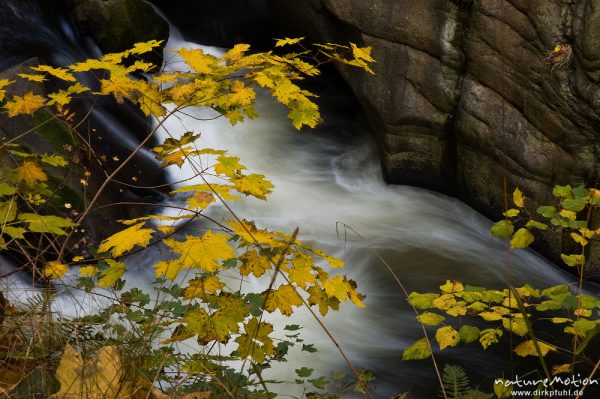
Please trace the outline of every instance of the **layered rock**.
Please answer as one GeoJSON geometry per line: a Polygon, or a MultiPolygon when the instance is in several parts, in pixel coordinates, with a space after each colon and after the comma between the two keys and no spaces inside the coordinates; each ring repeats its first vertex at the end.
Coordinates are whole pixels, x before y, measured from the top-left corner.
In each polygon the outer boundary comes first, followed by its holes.
{"type": "MultiPolygon", "coordinates": [[[[556,184],[596,184],[599,163],[598,142],[600,126],[600,0],[523,1],[511,0],[485,0],[456,2],[448,0],[365,1],[355,0],[271,0],[270,5],[275,15],[294,33],[322,41],[350,40],[373,48],[375,77],[355,72],[341,65],[340,71],[363,105],[377,133],[384,172],[389,182],[422,186],[457,195],[491,218],[499,218],[505,206],[504,196],[518,185],[533,206],[552,203],[552,187],[556,184]]],[[[542,253],[556,261],[570,240],[557,234],[547,234],[536,244],[542,253]]],[[[587,276],[600,275],[599,251],[592,248],[587,276]]]]}

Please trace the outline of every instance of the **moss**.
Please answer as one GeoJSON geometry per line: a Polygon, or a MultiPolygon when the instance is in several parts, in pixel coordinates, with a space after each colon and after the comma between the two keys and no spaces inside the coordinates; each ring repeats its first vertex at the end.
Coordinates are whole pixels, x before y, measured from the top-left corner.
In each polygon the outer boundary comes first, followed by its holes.
{"type": "Polygon", "coordinates": [[[44,110],[41,110],[34,113],[33,119],[37,134],[55,146],[57,150],[63,152],[63,146],[67,144],[73,145],[74,143],[73,139],[69,130],[62,122],[53,118],[51,114],[44,110]]]}

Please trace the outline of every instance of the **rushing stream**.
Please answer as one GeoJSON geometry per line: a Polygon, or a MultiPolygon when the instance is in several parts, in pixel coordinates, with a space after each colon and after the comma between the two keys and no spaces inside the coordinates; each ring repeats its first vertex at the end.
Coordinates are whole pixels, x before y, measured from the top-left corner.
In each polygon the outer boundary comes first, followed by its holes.
{"type": "MultiPolygon", "coordinates": [[[[382,256],[410,291],[433,291],[447,279],[458,279],[469,284],[494,288],[505,287],[507,265],[510,260],[512,280],[515,286],[527,282],[534,286],[546,286],[572,282],[573,278],[530,251],[517,251],[508,258],[505,243],[492,238],[489,232],[491,222],[455,199],[425,190],[406,186],[391,186],[384,183],[374,142],[364,119],[355,107],[342,98],[345,94],[333,84],[322,84],[317,92],[325,123],[317,129],[299,134],[291,127],[284,108],[265,95],[259,96],[258,107],[261,117],[232,127],[223,118],[210,121],[199,121],[195,119],[215,116],[205,111],[195,111],[188,117],[173,118],[166,127],[175,137],[189,130],[202,132],[199,146],[225,149],[232,155],[239,157],[252,173],[263,173],[274,183],[276,189],[266,202],[254,199],[245,199],[232,205],[239,216],[254,220],[258,226],[290,232],[298,225],[301,239],[345,260],[345,273],[358,282],[359,290],[366,295],[366,308],[360,309],[348,304],[325,318],[325,323],[355,366],[372,370],[378,376],[374,383],[376,398],[411,390],[411,398],[431,398],[437,395],[435,375],[430,361],[401,362],[402,350],[421,337],[419,327],[398,286],[377,256],[382,256]],[[344,225],[359,233],[363,240],[344,225]]],[[[324,372],[335,370],[348,371],[335,347],[307,313],[300,311],[300,315],[285,322],[303,325],[306,341],[315,344],[319,351],[313,354],[294,350],[288,363],[266,371],[267,375],[293,381],[295,368],[308,365],[324,372]]],[[[484,351],[471,347],[468,352],[457,348],[437,353],[438,362],[464,365],[474,382],[484,381],[489,390],[491,379],[507,366],[506,352],[484,351]]],[[[129,261],[128,284],[150,289],[154,271],[149,266],[154,262],[146,252],[129,261]]],[[[67,315],[88,311],[94,299],[68,296],[58,301],[57,307],[67,315]]],[[[51,38],[60,37],[65,46],[51,46],[61,53],[73,48],[70,35],[47,26],[40,30],[38,44],[43,47],[51,38]]],[[[170,68],[180,68],[169,49],[200,46],[182,40],[174,28],[164,56],[170,68]]],[[[183,180],[193,175],[190,169],[168,168],[172,181],[183,180]]],[[[22,276],[14,275],[2,284],[28,286],[22,276]]],[[[214,218],[226,217],[223,207],[213,206],[209,213],[214,218]]],[[[215,54],[221,54],[224,49],[204,48],[215,54]]],[[[3,37],[15,32],[4,26],[3,37]]]]}

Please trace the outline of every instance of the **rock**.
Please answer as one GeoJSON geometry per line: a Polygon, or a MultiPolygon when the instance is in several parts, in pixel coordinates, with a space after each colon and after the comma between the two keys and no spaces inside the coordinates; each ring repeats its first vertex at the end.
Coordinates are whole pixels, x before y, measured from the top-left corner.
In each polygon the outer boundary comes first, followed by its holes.
{"type": "Polygon", "coordinates": [[[204,45],[223,47],[232,47],[238,43],[251,43],[253,48],[272,48],[274,35],[272,19],[265,0],[151,0],[177,28],[185,39],[204,45]]]}
{"type": "MultiPolygon", "coordinates": [[[[169,27],[167,22],[155,12],[152,6],[141,0],[72,0],[73,16],[82,34],[91,36],[104,53],[120,52],[130,48],[136,43],[152,40],[167,40],[169,35],[169,27]]],[[[153,61],[162,60],[161,50],[157,50],[153,61]]]]}
{"type": "MultiPolygon", "coordinates": [[[[596,185],[600,160],[600,0],[586,2],[533,0],[525,2],[503,0],[453,1],[447,0],[365,1],[354,0],[269,0],[273,13],[292,35],[309,35],[316,41],[350,41],[373,48],[375,76],[355,72],[344,66],[338,69],[360,100],[376,131],[385,175],[388,182],[417,185],[456,195],[492,219],[499,219],[504,208],[505,192],[518,187],[524,192],[533,211],[540,204],[553,204],[552,189],[555,184],[596,185]]],[[[560,265],[560,252],[571,253],[570,238],[558,234],[544,234],[536,243],[536,249],[560,265]]],[[[600,280],[600,249],[592,245],[586,276],[600,280]]],[[[597,227],[600,217],[594,217],[591,227],[597,227]]]]}
{"type": "MultiPolygon", "coordinates": [[[[49,213],[69,217],[77,216],[74,212],[82,212],[86,203],[90,201],[106,178],[119,163],[111,158],[115,155],[122,162],[132,151],[123,147],[123,140],[113,135],[93,117],[89,117],[85,123],[80,124],[82,116],[87,114],[86,104],[73,102],[68,108],[77,114],[72,120],[70,128],[46,109],[38,110],[33,116],[21,115],[10,118],[5,114],[0,116],[0,141],[12,140],[33,153],[59,154],[71,162],[68,168],[48,168],[48,176],[56,183],[61,181],[63,187],[56,192],[52,200],[45,205],[44,210],[49,213]],[[83,136],[93,144],[91,149],[80,142],[83,136]],[[87,179],[86,187],[82,186],[81,179],[87,179]],[[72,204],[70,209],[65,208],[64,203],[72,204]],[[73,139],[75,133],[79,136],[79,140],[73,139]],[[85,171],[89,172],[89,176],[85,176],[85,171]],[[72,126],[78,126],[77,131],[72,126]]],[[[139,155],[131,160],[102,193],[93,212],[86,218],[79,233],[75,235],[72,245],[77,245],[78,241],[85,240],[86,244],[97,244],[104,238],[118,230],[120,226],[116,220],[138,217],[150,211],[150,207],[120,205],[112,206],[123,201],[142,202],[150,202],[161,195],[159,191],[133,189],[130,185],[149,186],[163,186],[167,191],[166,178],[163,171],[159,171],[157,163],[139,155]],[[135,182],[131,180],[132,175],[136,178],[135,182]],[[129,183],[124,185],[118,181],[129,183]]],[[[57,89],[48,83],[40,84],[17,78],[18,73],[31,73],[29,66],[40,65],[40,59],[33,58],[0,73],[0,79],[16,80],[6,90],[11,94],[22,95],[28,92],[44,95],[57,89]]],[[[20,159],[2,154],[2,166],[16,167],[20,159]]],[[[104,106],[100,99],[96,105],[101,111],[104,106]]],[[[129,113],[129,118],[135,118],[135,113],[129,113]]],[[[80,248],[85,249],[88,245],[84,245],[80,248]]]]}

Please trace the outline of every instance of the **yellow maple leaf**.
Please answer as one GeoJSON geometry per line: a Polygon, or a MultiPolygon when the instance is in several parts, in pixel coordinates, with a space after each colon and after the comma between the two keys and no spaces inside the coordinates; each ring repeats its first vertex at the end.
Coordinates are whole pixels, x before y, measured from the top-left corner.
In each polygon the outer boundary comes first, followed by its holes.
{"type": "Polygon", "coordinates": [[[187,64],[196,72],[206,74],[210,74],[217,65],[217,59],[213,56],[209,54],[204,53],[203,49],[189,49],[183,48],[177,51],[177,53],[180,57],[184,59],[187,64]]]}
{"type": "Polygon", "coordinates": [[[155,48],[160,46],[164,41],[165,40],[149,40],[151,41],[135,43],[133,48],[127,51],[133,54],[143,54],[151,51],[155,48]]]}
{"type": "Polygon", "coordinates": [[[50,261],[46,266],[43,271],[45,277],[54,279],[58,279],[68,272],[68,267],[60,262],[54,261],[50,261]]]}
{"type": "Polygon", "coordinates": [[[262,200],[266,200],[266,196],[272,192],[274,185],[270,181],[266,180],[264,175],[260,174],[252,174],[243,176],[230,180],[235,186],[236,190],[247,195],[251,195],[262,200]]]}
{"type": "Polygon", "coordinates": [[[338,275],[328,280],[323,283],[323,288],[329,297],[335,297],[343,302],[348,300],[351,287],[345,276],[338,275]]]}
{"type": "Polygon", "coordinates": [[[361,48],[357,47],[354,43],[350,43],[352,49],[353,55],[356,59],[363,60],[367,62],[375,62],[375,61],[371,56],[371,47],[365,47],[361,48]]]}
{"type": "Polygon", "coordinates": [[[225,53],[222,58],[223,60],[231,62],[236,61],[242,58],[245,52],[246,52],[250,49],[250,45],[248,44],[236,44],[236,45],[225,53]]]}
{"type": "Polygon", "coordinates": [[[18,76],[24,79],[31,81],[40,83],[46,81],[45,75],[37,74],[33,74],[19,73],[18,76]]]}
{"type": "Polygon", "coordinates": [[[96,356],[86,361],[67,343],[56,373],[56,378],[60,385],[60,390],[50,398],[54,399],[74,399],[78,398],[95,399],[117,399],[128,395],[122,391],[122,378],[123,366],[116,346],[106,346],[101,348],[96,356]]]}
{"type": "Polygon", "coordinates": [[[126,271],[126,267],[124,263],[118,262],[111,259],[106,260],[109,266],[107,269],[103,271],[98,281],[98,287],[109,287],[115,284],[123,275],[126,271]]]}
{"type": "Polygon", "coordinates": [[[68,71],[66,69],[53,67],[48,65],[37,65],[39,66],[34,66],[29,69],[39,72],[45,72],[59,79],[70,82],[76,82],[76,78],[68,71]]]}
{"type": "Polygon", "coordinates": [[[329,309],[338,310],[340,302],[336,297],[329,297],[325,291],[317,286],[310,286],[307,291],[309,294],[308,303],[311,305],[318,305],[321,315],[324,316],[327,314],[329,309]]]}
{"type": "Polygon", "coordinates": [[[185,289],[184,294],[184,299],[201,298],[206,297],[206,294],[215,294],[225,286],[218,277],[213,275],[205,278],[194,279],[189,281],[189,286],[185,289]]]}
{"type": "Polygon", "coordinates": [[[255,243],[263,245],[267,245],[273,247],[280,247],[286,244],[285,242],[276,240],[277,234],[264,229],[257,229],[253,221],[248,221],[243,219],[240,221],[233,221],[235,220],[228,221],[228,224],[236,235],[240,236],[246,243],[253,244],[255,243]]]}
{"type": "Polygon", "coordinates": [[[106,252],[110,250],[113,256],[117,257],[130,250],[136,245],[144,247],[147,245],[152,237],[153,229],[142,228],[145,223],[139,223],[119,232],[116,233],[102,241],[98,249],[99,252],[106,252]]]}
{"type": "Polygon", "coordinates": [[[287,45],[291,45],[296,44],[303,40],[304,38],[305,37],[295,38],[287,38],[287,37],[283,39],[278,39],[275,44],[275,47],[281,47],[287,45]]]}
{"type": "Polygon", "coordinates": [[[7,109],[9,117],[13,117],[22,114],[26,114],[31,115],[40,108],[44,106],[46,100],[41,96],[37,95],[32,92],[28,92],[23,96],[13,96],[12,101],[7,102],[4,106],[7,109]]]}
{"type": "Polygon", "coordinates": [[[251,318],[248,322],[244,324],[244,328],[245,334],[238,336],[235,340],[238,345],[236,352],[242,357],[252,357],[253,360],[259,364],[264,363],[266,359],[266,356],[271,356],[275,354],[275,347],[272,340],[269,336],[273,331],[273,327],[270,323],[260,322],[255,318],[251,318]]]}
{"type": "Polygon", "coordinates": [[[93,266],[83,266],[79,269],[79,273],[83,276],[94,277],[99,271],[97,267],[93,266]]]}
{"type": "Polygon", "coordinates": [[[242,264],[239,271],[241,275],[246,276],[251,273],[258,277],[262,276],[265,272],[271,268],[271,264],[269,260],[264,256],[259,255],[257,251],[251,250],[243,254],[240,258],[242,264]]]}
{"type": "Polygon", "coordinates": [[[14,83],[14,81],[10,81],[7,79],[0,79],[0,101],[3,101],[5,97],[6,91],[7,90],[4,90],[5,87],[13,83],[14,83]]]}
{"type": "Polygon", "coordinates": [[[20,167],[18,167],[16,171],[18,180],[23,182],[29,187],[35,186],[37,182],[43,182],[48,180],[47,176],[43,169],[39,166],[37,162],[32,160],[25,160],[20,167]]]}
{"type": "Polygon", "coordinates": [[[286,272],[288,273],[290,281],[302,288],[306,288],[307,284],[314,284],[316,281],[316,277],[313,271],[314,262],[312,258],[305,255],[301,255],[294,258],[291,263],[293,267],[286,268],[286,272]]]}
{"type": "Polygon", "coordinates": [[[291,285],[282,285],[275,290],[267,291],[262,293],[263,298],[266,298],[264,309],[269,312],[274,312],[277,308],[285,316],[289,316],[293,313],[292,306],[301,306],[303,303],[301,298],[291,285]]]}
{"type": "Polygon", "coordinates": [[[186,199],[186,203],[188,204],[190,209],[205,209],[211,204],[216,201],[213,194],[208,192],[198,191],[190,198],[186,199]]]}
{"type": "Polygon", "coordinates": [[[60,90],[60,91],[53,93],[48,94],[48,97],[52,100],[48,102],[48,104],[49,105],[59,104],[60,106],[64,106],[68,104],[71,100],[71,97],[69,93],[63,90],[60,90]]]}
{"type": "Polygon", "coordinates": [[[245,166],[239,163],[240,158],[236,157],[222,155],[217,158],[217,162],[214,166],[214,169],[217,174],[225,175],[231,177],[235,176],[239,172],[244,169],[246,169],[245,166]]]}
{"type": "Polygon", "coordinates": [[[435,338],[439,345],[441,350],[442,350],[450,346],[451,347],[457,346],[460,341],[460,337],[458,332],[453,327],[449,326],[445,326],[440,328],[436,331],[435,338]]]}
{"type": "MultiPolygon", "coordinates": [[[[535,344],[533,340],[528,340],[521,343],[513,350],[516,354],[523,357],[530,356],[538,356],[538,352],[537,352],[535,344]]],[[[540,341],[537,341],[542,356],[546,356],[549,351],[557,351],[556,347],[552,346],[540,341]]]]}
{"type": "Polygon", "coordinates": [[[231,92],[229,98],[230,105],[231,104],[237,105],[241,106],[250,105],[255,98],[256,94],[254,90],[250,87],[245,86],[243,82],[238,80],[234,80],[230,88],[231,92]]]}
{"type": "Polygon", "coordinates": [[[165,244],[172,248],[181,257],[171,262],[170,266],[180,270],[186,268],[197,268],[207,272],[213,272],[221,267],[218,261],[234,258],[235,254],[232,247],[228,243],[228,236],[221,234],[213,234],[210,230],[205,233],[203,237],[187,236],[185,241],[178,241],[171,239],[165,240],[165,244]]]}

